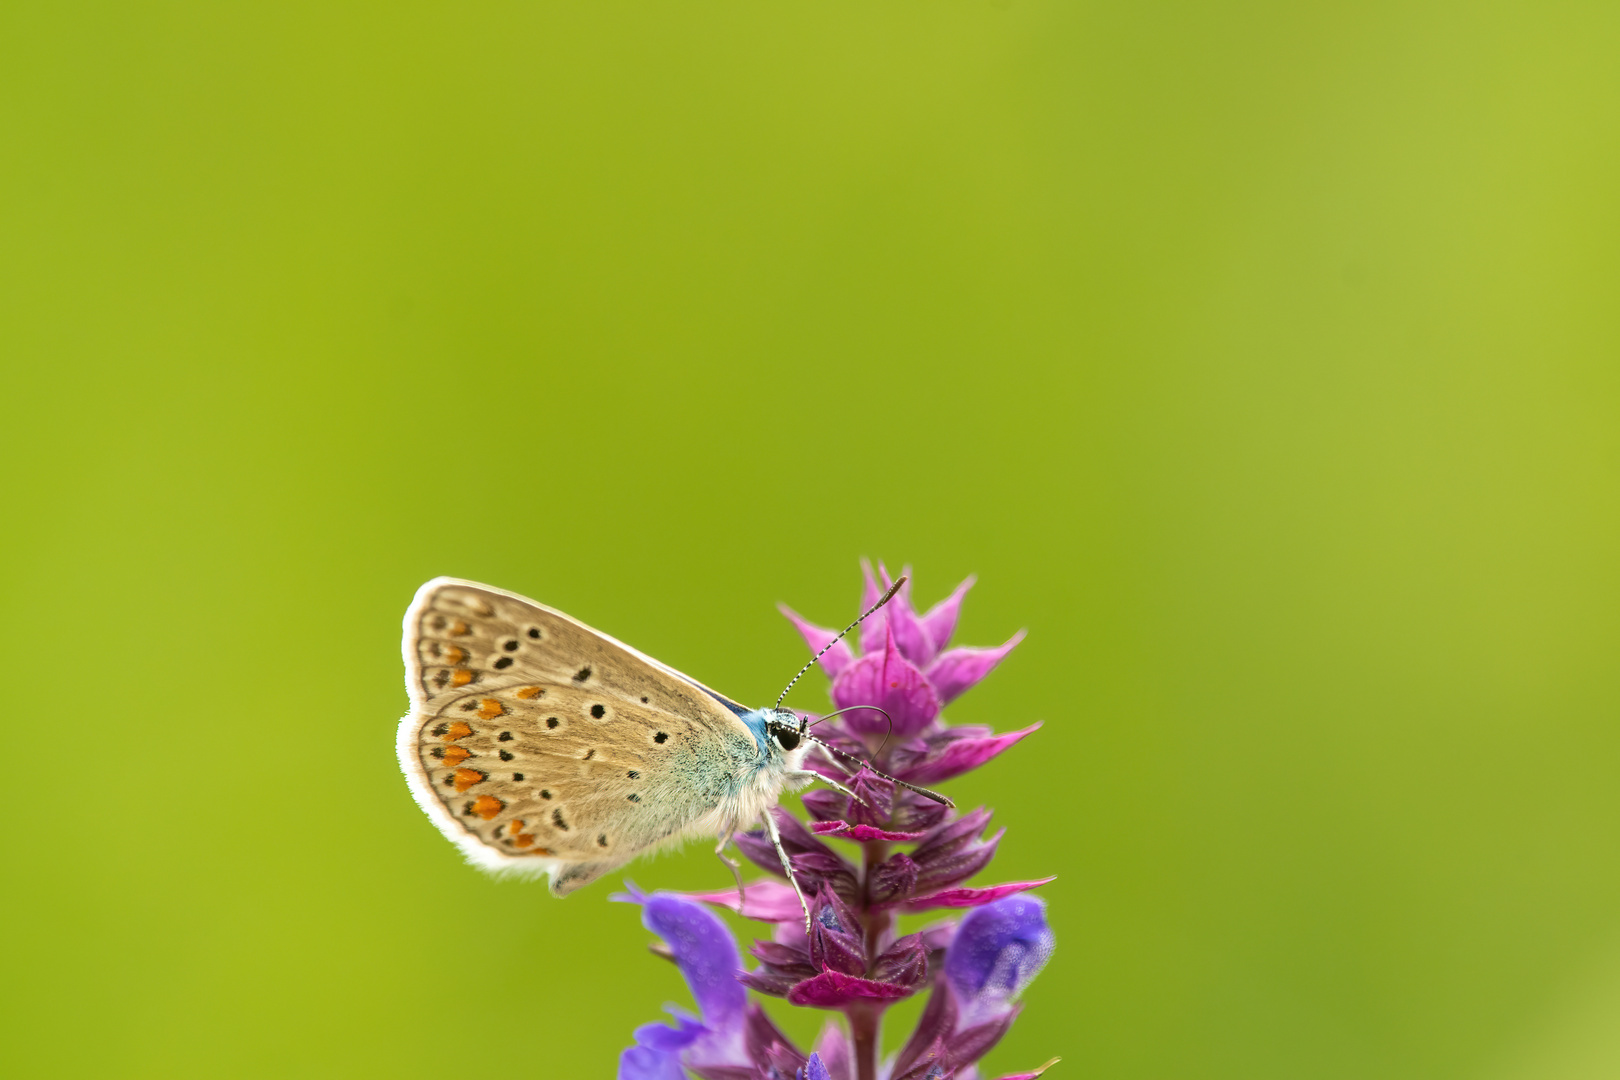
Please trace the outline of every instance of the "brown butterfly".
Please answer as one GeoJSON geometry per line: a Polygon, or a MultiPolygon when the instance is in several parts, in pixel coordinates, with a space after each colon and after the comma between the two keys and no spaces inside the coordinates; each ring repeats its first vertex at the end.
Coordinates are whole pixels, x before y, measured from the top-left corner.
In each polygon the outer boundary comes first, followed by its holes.
{"type": "MultiPolygon", "coordinates": [[[[438,577],[420,587],[403,620],[403,655],[411,707],[398,728],[397,753],[411,792],[433,822],[476,865],[492,872],[549,877],[552,893],[562,896],[647,852],[699,835],[718,837],[717,853],[734,869],[722,848],[736,830],[764,822],[792,883],[799,888],[770,812],[783,793],[818,779],[848,793],[845,786],[801,766],[811,744],[821,745],[800,716],[779,706],[752,710],[567,615],[518,595],[469,581],[438,577]]],[[[862,619],[893,597],[900,581],[862,619]]]]}

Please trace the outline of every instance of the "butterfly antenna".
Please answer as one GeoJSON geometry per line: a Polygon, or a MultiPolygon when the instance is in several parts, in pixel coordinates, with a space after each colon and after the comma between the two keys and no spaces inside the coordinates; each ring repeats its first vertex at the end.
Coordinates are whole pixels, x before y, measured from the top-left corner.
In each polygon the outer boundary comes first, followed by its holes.
{"type": "Polygon", "coordinates": [[[796,682],[818,662],[821,657],[851,631],[892,599],[907,580],[906,576],[901,576],[876,603],[842,631],[816,654],[790,681],[776,701],[774,708],[779,709],[783,700],[796,682]]]}
{"type": "Polygon", "coordinates": [[[805,731],[835,716],[850,712],[865,710],[877,712],[884,716],[887,726],[886,735],[873,756],[878,758],[892,735],[893,725],[892,717],[887,711],[874,705],[858,705],[848,707],[820,716],[814,721],[805,726],[805,731]]]}
{"type": "Polygon", "coordinates": [[[825,741],[814,735],[806,732],[803,737],[826,749],[829,753],[860,765],[880,778],[917,793],[949,808],[955,809],[954,802],[940,793],[900,780],[878,770],[865,760],[834,747],[825,741]]]}
{"type": "Polygon", "coordinates": [[[839,709],[833,712],[819,716],[816,720],[807,725],[807,730],[823,722],[839,715],[851,712],[864,710],[877,712],[884,716],[892,732],[892,719],[886,710],[874,705],[858,705],[839,709]]]}

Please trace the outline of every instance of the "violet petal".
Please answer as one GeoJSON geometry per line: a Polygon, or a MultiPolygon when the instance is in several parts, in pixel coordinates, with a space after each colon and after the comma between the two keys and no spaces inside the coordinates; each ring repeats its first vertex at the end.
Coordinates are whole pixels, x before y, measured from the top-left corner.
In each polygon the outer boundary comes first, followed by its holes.
{"type": "Polygon", "coordinates": [[[686,1074],[677,1054],[637,1045],[624,1050],[620,1058],[617,1080],[685,1080],[686,1074]]]}
{"type": "Polygon", "coordinates": [[[802,1080],[833,1080],[829,1069],[818,1052],[812,1052],[801,1075],[802,1080]]]}
{"type": "MultiPolygon", "coordinates": [[[[941,701],[922,672],[901,655],[891,635],[886,635],[881,649],[858,659],[839,675],[832,686],[832,698],[838,708],[868,705],[877,706],[887,711],[893,722],[892,738],[907,739],[926,729],[938,717],[941,701]]],[[[855,733],[874,736],[889,734],[889,726],[882,714],[868,709],[860,709],[845,715],[846,726],[855,733]]]]}
{"type": "MultiPolygon", "coordinates": [[[[818,653],[837,638],[837,631],[820,627],[808,622],[785,604],[779,604],[778,608],[800,633],[812,653],[818,653]]],[[[830,678],[834,678],[855,659],[847,641],[841,639],[823,654],[817,663],[830,678]]]]}
{"type": "Polygon", "coordinates": [[[1025,630],[1020,630],[1003,645],[991,648],[959,647],[942,652],[927,670],[926,675],[936,691],[941,704],[947,704],[980,681],[1010,653],[1025,637],[1025,630]]]}
{"type": "Polygon", "coordinates": [[[908,996],[912,991],[908,988],[847,975],[836,971],[825,971],[820,974],[793,987],[788,994],[788,1001],[794,1005],[824,1008],[840,1008],[854,1001],[867,1000],[894,1000],[908,996]]]}
{"type": "Polygon", "coordinates": [[[672,1011],[676,1024],[675,1028],[660,1022],[647,1023],[635,1029],[633,1036],[638,1045],[666,1052],[677,1053],[686,1048],[703,1036],[708,1030],[703,1024],[688,1016],[683,1016],[672,1011]]]}
{"type": "Polygon", "coordinates": [[[661,937],[669,947],[698,1004],[706,1025],[717,1033],[739,1029],[746,1004],[746,994],[735,978],[742,969],[736,945],[731,933],[719,918],[698,904],[673,893],[657,892],[647,897],[643,905],[643,925],[661,937]]]}
{"type": "Polygon", "coordinates": [[[1016,894],[972,911],[964,918],[944,963],[945,975],[967,1019],[980,1022],[1010,1010],[1012,1004],[1048,961],[1056,940],[1044,917],[1045,904],[1036,897],[1016,894]]]}

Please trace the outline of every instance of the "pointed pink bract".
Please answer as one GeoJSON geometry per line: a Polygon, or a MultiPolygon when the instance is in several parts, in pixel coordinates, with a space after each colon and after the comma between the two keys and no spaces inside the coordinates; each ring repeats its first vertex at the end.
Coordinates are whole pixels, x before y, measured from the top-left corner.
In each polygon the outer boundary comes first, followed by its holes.
{"type": "Polygon", "coordinates": [[[937,649],[944,649],[953,635],[959,618],[961,606],[967,593],[976,582],[975,575],[969,575],[948,597],[935,605],[919,619],[937,649]]]}
{"type": "Polygon", "coordinates": [[[770,881],[758,881],[745,885],[745,901],[739,905],[737,889],[731,889],[711,892],[682,893],[686,898],[728,908],[747,918],[776,923],[802,921],[804,912],[791,886],[785,883],[770,881]]]}
{"type": "Polygon", "coordinates": [[[819,821],[811,823],[811,831],[818,836],[830,836],[848,840],[863,842],[870,841],[905,842],[913,842],[924,836],[926,832],[909,832],[886,830],[865,824],[852,824],[840,821],[819,821]]]}
{"type": "MultiPolygon", "coordinates": [[[[785,604],[778,604],[779,610],[798,630],[814,655],[836,639],[836,631],[817,626],[804,619],[785,604]]],[[[847,639],[838,642],[821,657],[818,664],[830,678],[834,678],[854,660],[853,654],[847,639]]]]}
{"type": "Polygon", "coordinates": [[[935,756],[927,757],[895,774],[908,782],[923,785],[932,785],[980,767],[1042,726],[1038,723],[1021,730],[982,738],[961,738],[944,744],[935,756]]]}
{"type": "Polygon", "coordinates": [[[794,1005],[827,1008],[839,1008],[857,1000],[895,1000],[909,995],[913,991],[909,988],[852,976],[833,970],[827,970],[792,987],[786,998],[794,1005]]]}
{"type": "Polygon", "coordinates": [[[978,888],[961,887],[944,890],[930,895],[915,897],[893,906],[902,912],[913,913],[940,908],[961,908],[978,907],[1051,882],[1055,877],[1045,878],[978,888]]]}
{"type": "MultiPolygon", "coordinates": [[[[887,609],[880,609],[862,623],[859,632],[861,654],[875,653],[882,645],[887,624],[887,609]]],[[[859,611],[864,613],[881,598],[885,586],[880,586],[869,561],[862,558],[861,565],[863,576],[862,596],[859,611]]]]}
{"type": "Polygon", "coordinates": [[[883,610],[887,614],[889,631],[893,634],[898,649],[907,660],[920,668],[925,668],[931,663],[938,651],[932,639],[920,622],[911,604],[911,582],[909,578],[897,594],[883,610]]]}
{"type": "MultiPolygon", "coordinates": [[[[860,657],[840,674],[833,684],[831,697],[839,709],[855,706],[877,706],[887,711],[893,723],[892,738],[907,739],[927,729],[938,716],[941,702],[927,678],[900,653],[891,635],[886,635],[881,650],[860,657]]],[[[888,723],[880,713],[866,708],[845,714],[844,722],[849,729],[861,734],[881,735],[888,733],[888,723]]]]}
{"type": "Polygon", "coordinates": [[[1024,639],[1025,631],[1021,630],[1003,645],[992,648],[979,648],[961,647],[948,650],[940,655],[928,669],[927,675],[937,692],[941,704],[947,704],[980,681],[1012,651],[1024,639]]]}

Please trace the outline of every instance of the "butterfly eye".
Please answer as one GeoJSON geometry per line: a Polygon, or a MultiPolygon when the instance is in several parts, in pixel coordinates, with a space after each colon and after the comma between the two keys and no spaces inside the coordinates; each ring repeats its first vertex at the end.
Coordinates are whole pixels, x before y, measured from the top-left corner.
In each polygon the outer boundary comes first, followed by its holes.
{"type": "Polygon", "coordinates": [[[775,731],[776,739],[784,750],[790,751],[796,748],[800,741],[800,736],[798,732],[790,728],[778,727],[775,731]]]}

